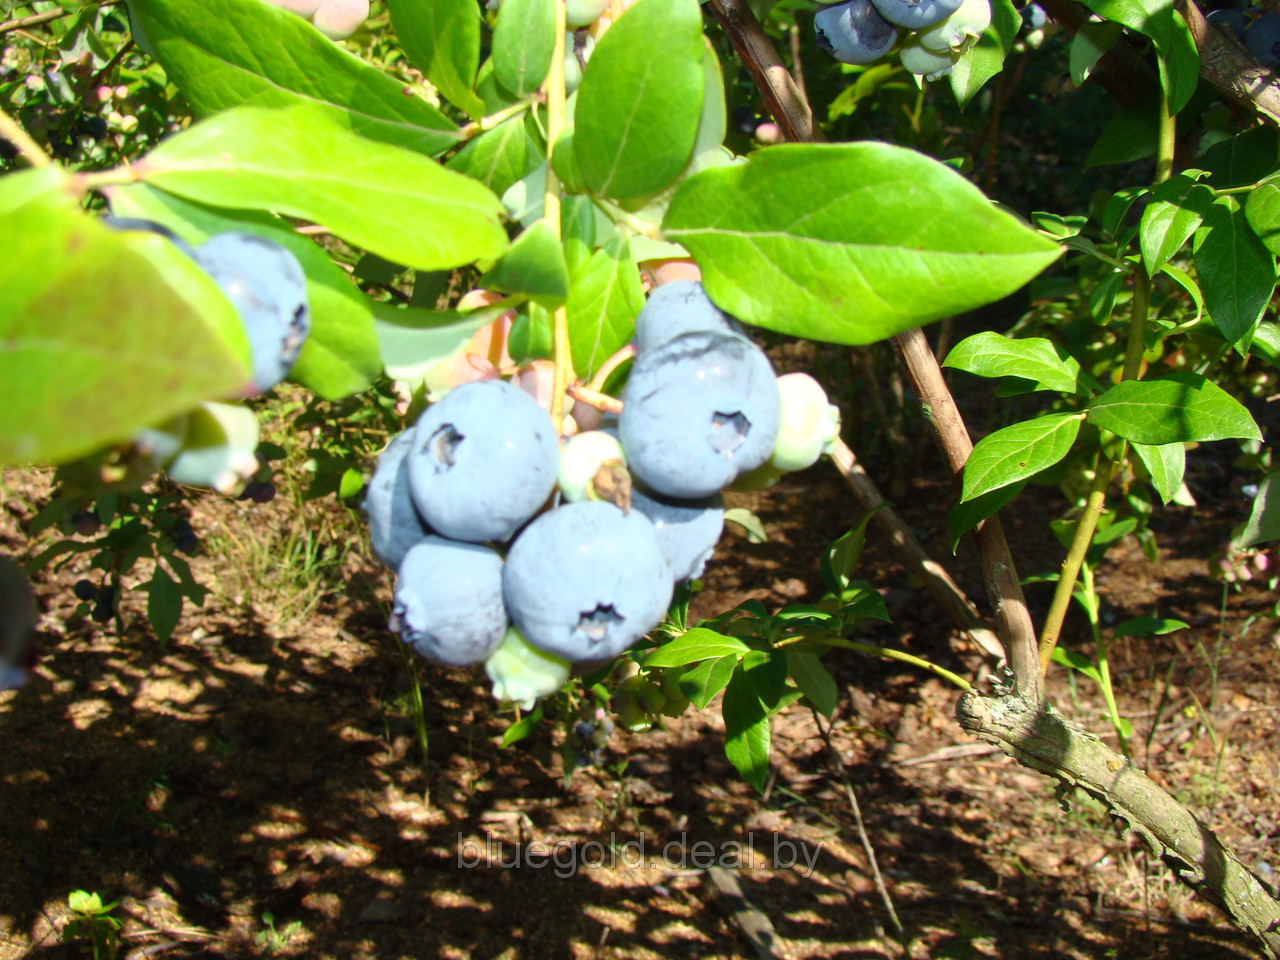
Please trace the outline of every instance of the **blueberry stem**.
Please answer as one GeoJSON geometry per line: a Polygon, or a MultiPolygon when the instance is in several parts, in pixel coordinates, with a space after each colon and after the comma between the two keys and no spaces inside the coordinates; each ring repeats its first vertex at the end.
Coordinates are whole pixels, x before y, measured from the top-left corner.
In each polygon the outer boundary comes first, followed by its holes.
{"type": "Polygon", "coordinates": [[[473,122],[464,125],[459,129],[460,139],[464,141],[469,140],[500,125],[507,120],[526,112],[530,109],[534,101],[530,99],[526,99],[473,122]]]}
{"type": "Polygon", "coordinates": [[[574,399],[607,413],[620,414],[623,408],[623,404],[621,400],[579,384],[572,384],[567,389],[568,395],[574,399]]]}
{"type": "Polygon", "coordinates": [[[633,344],[629,342],[604,362],[585,386],[591,391],[602,391],[609,377],[621,364],[634,357],[636,352],[633,344]]]}
{"type": "MultiPolygon", "coordinates": [[[[566,123],[566,94],[564,73],[566,13],[564,0],[554,0],[556,22],[555,37],[550,70],[544,84],[546,103],[546,189],[544,201],[544,218],[558,240],[561,236],[561,185],[551,161],[556,142],[566,123]]],[[[557,434],[562,433],[564,414],[564,396],[568,385],[574,378],[566,308],[562,305],[553,312],[553,345],[555,368],[549,414],[557,434]]]]}

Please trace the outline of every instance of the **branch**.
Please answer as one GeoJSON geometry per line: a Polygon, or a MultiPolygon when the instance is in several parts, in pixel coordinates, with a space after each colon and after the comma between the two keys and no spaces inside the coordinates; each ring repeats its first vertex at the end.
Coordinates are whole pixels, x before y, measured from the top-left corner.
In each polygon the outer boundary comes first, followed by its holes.
{"type": "MultiPolygon", "coordinates": [[[[996,610],[999,633],[1018,684],[1020,694],[1039,701],[1041,685],[1035,634],[1008,546],[998,519],[993,516],[977,528],[981,560],[989,595],[996,610]]],[[[710,0],[710,7],[753,77],[789,140],[809,143],[823,137],[770,41],[744,0],[710,0]]],[[[892,339],[919,399],[938,431],[937,436],[954,473],[958,473],[973,447],[936,360],[922,332],[916,328],[892,339]]],[[[964,619],[963,608],[969,606],[966,598],[957,605],[951,592],[960,593],[952,581],[948,586],[930,569],[926,581],[952,616],[964,619]]],[[[856,478],[851,469],[853,462],[851,451],[841,471],[857,493],[862,489],[884,502],[866,476],[856,478]]],[[[922,548],[917,555],[907,552],[908,560],[926,570],[922,548]]],[[[885,509],[876,515],[887,514],[881,525],[895,518],[885,509]]],[[[902,537],[900,546],[915,541],[902,537]]]]}
{"type": "Polygon", "coordinates": [[[1261,882],[1219,842],[1214,832],[1124,758],[1101,743],[1095,736],[1065,721],[1049,707],[1041,707],[1015,696],[986,697],[968,691],[960,696],[956,715],[962,727],[982,740],[997,746],[1020,763],[1054,777],[1066,785],[1078,787],[1105,804],[1130,830],[1138,834],[1180,880],[1221,909],[1236,925],[1258,937],[1271,958],[1280,956],[1280,904],[1261,882]]]}

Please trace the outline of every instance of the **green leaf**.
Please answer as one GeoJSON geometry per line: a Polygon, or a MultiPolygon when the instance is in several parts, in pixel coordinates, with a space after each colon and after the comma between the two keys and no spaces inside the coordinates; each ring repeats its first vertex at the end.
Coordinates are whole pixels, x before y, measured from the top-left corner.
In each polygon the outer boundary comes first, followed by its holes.
{"type": "Polygon", "coordinates": [[[1262,439],[1260,430],[1246,409],[1222,389],[1202,376],[1187,372],[1174,372],[1157,379],[1124,381],[1110,388],[1090,405],[1086,415],[1090,423],[1133,442],[1155,445],[1183,442],[1228,439],[1262,439]]]}
{"type": "Polygon", "coordinates": [[[1225,390],[1200,375],[1187,372],[1173,372],[1155,380],[1126,380],[1107,390],[1089,406],[1088,419],[1093,425],[1136,443],[1159,444],[1191,442],[1195,440],[1262,440],[1262,434],[1249,412],[1225,390]]]}
{"type": "Polygon", "coordinates": [[[337,125],[327,114],[306,106],[277,110],[247,107],[227,111],[167,139],[134,167],[143,181],[182,197],[213,206],[272,210],[324,225],[340,237],[392,261],[425,270],[451,267],[502,254],[508,241],[500,221],[502,207],[490,190],[415,153],[366,140],[337,125]]]}
{"type": "Polygon", "coordinates": [[[586,68],[577,94],[575,147],[583,176],[594,193],[621,200],[655,193],[672,184],[691,157],[703,104],[703,39],[701,13],[696,0],[639,0],[601,37],[586,68]]]}
{"type": "Polygon", "coordinates": [[[959,105],[964,108],[988,80],[999,73],[1022,25],[1021,16],[1010,0],[991,0],[992,22],[987,30],[974,46],[961,56],[952,69],[950,76],[951,87],[959,105]]]}
{"type": "Polygon", "coordinates": [[[484,114],[484,105],[473,89],[479,64],[481,15],[476,0],[387,0],[393,29],[408,58],[447,99],[476,120],[484,114]]]}
{"type": "Polygon", "coordinates": [[[103,445],[131,439],[139,429],[184,413],[207,398],[237,394],[248,383],[248,344],[237,313],[210,278],[163,237],[111,231],[78,210],[32,202],[0,217],[0,236],[7,237],[5,255],[0,262],[0,381],[5,384],[5,402],[0,405],[0,464],[60,462],[84,455],[103,445]]]}
{"type": "Polygon", "coordinates": [[[464,148],[447,161],[446,167],[481,183],[500,196],[513,184],[529,174],[545,160],[543,148],[531,129],[533,121],[525,117],[514,117],[468,142],[464,148]]]}
{"type": "Polygon", "coordinates": [[[1182,485],[1185,468],[1185,446],[1181,443],[1154,445],[1132,443],[1133,449],[1149,473],[1152,483],[1163,503],[1167,504],[1174,499],[1182,485]]]}
{"type": "Polygon", "coordinates": [[[880,143],[783,145],[756,152],[748,163],[707,170],[685,181],[672,201],[663,225],[664,238],[683,244],[699,263],[708,293],[719,306],[747,322],[792,335],[844,344],[868,344],[913,327],[985,304],[1013,292],[1057,257],[1061,249],[1010,215],[994,208],[973,185],[949,168],[913,151],[880,143]]]}
{"type": "Polygon", "coordinates": [[[1012,339],[991,331],[983,331],[960,342],[948,353],[943,366],[990,378],[1003,377],[1016,377],[1033,382],[1035,390],[1047,390],[1073,394],[1079,390],[1080,367],[1076,360],[1049,340],[1041,338],[1012,339]]]}
{"type": "Polygon", "coordinates": [[[194,3],[189,0],[130,0],[130,9],[148,36],[169,80],[180,88],[196,117],[208,117],[230,108],[246,105],[278,107],[307,103],[327,112],[333,120],[359,136],[435,155],[458,143],[458,130],[440,111],[419,96],[406,96],[404,83],[327,40],[302,18],[260,0],[219,0],[218,4],[194,3]]]}
{"type": "Polygon", "coordinates": [[[882,508],[878,507],[868,513],[852,528],[836,539],[820,556],[820,575],[831,593],[839,594],[849,586],[852,574],[862,554],[865,544],[866,528],[872,517],[882,508]]]}
{"type": "Polygon", "coordinates": [[[1130,104],[1118,106],[1115,115],[1095,142],[1084,162],[1086,168],[1111,164],[1132,162],[1153,155],[1157,147],[1159,132],[1159,96],[1148,96],[1130,104]]]}
{"type": "Polygon", "coordinates": [[[630,254],[629,243],[618,237],[593,254],[584,267],[572,279],[566,306],[574,369],[579,377],[588,378],[632,336],[635,318],[643,307],[644,299],[637,268],[630,254]]]}
{"type": "Polygon", "coordinates": [[[774,714],[786,691],[786,682],[788,674],[785,650],[752,650],[743,657],[740,671],[750,681],[770,717],[774,714]]]}
{"type": "Polygon", "coordinates": [[[1084,417],[1076,413],[1058,413],[1045,415],[1004,428],[985,437],[977,443],[964,467],[961,501],[969,501],[986,493],[1028,478],[1063,459],[1069,451],[1084,417]]]}
{"type": "Polygon", "coordinates": [[[499,10],[493,38],[492,57],[496,80],[519,98],[535,94],[546,77],[550,67],[556,39],[556,19],[555,0],[505,0],[499,10]]]}
{"type": "Polygon", "coordinates": [[[162,567],[157,563],[152,577],[148,585],[147,618],[161,644],[168,644],[180,618],[183,604],[183,594],[178,585],[162,567]]]}
{"type": "Polygon", "coordinates": [[[1210,206],[1200,228],[1196,231],[1193,247],[1194,262],[1208,313],[1223,336],[1242,354],[1247,352],[1255,329],[1270,300],[1277,278],[1276,261],[1249,225],[1238,201],[1232,195],[1216,199],[1210,206]]]}
{"type": "Polygon", "coordinates": [[[1260,483],[1258,493],[1254,500],[1250,516],[1238,541],[1240,548],[1248,548],[1258,544],[1280,539],[1280,483],[1274,482],[1280,471],[1271,471],[1260,483]]]}
{"type": "Polygon", "coordinates": [[[1155,187],[1151,202],[1143,212],[1139,229],[1140,245],[1144,263],[1149,274],[1155,274],[1192,236],[1213,202],[1213,192],[1207,185],[1198,183],[1188,176],[1179,175],[1155,187]]]}
{"type": "Polygon", "coordinates": [[[1189,624],[1180,620],[1163,618],[1151,615],[1143,615],[1125,621],[1117,626],[1114,634],[1115,638],[1129,637],[1138,638],[1163,635],[1183,629],[1189,629],[1189,624]]]}
{"type": "Polygon", "coordinates": [[[725,510],[724,522],[733,523],[743,528],[747,535],[748,543],[763,543],[768,541],[767,532],[760,518],[748,509],[743,507],[733,507],[725,510]]]}
{"type": "Polygon", "coordinates": [[[486,308],[467,313],[431,311],[412,307],[401,307],[374,302],[375,331],[387,375],[395,379],[412,380],[421,378],[463,348],[477,330],[495,321],[501,313],[501,308],[486,308]]]}
{"type": "Polygon", "coordinates": [[[1259,357],[1274,366],[1280,366],[1280,325],[1273,321],[1263,321],[1258,325],[1251,347],[1252,355],[1259,357]]]}
{"type": "Polygon", "coordinates": [[[1086,6],[1104,19],[1120,23],[1152,39],[1157,54],[1161,85],[1168,97],[1170,113],[1176,115],[1190,100],[1199,79],[1199,56],[1193,39],[1185,21],[1175,8],[1174,0],[1085,0],[1086,6]]]}
{"type": "Polygon", "coordinates": [[[563,200],[561,219],[561,234],[566,260],[571,276],[577,275],[590,259],[596,240],[596,207],[589,197],[581,196],[566,196],[563,200]]]}
{"type": "Polygon", "coordinates": [[[1267,250],[1273,254],[1280,254],[1280,185],[1273,181],[1261,183],[1249,193],[1245,206],[1246,220],[1267,250]]]}
{"type": "Polygon", "coordinates": [[[1122,24],[1105,21],[1089,21],[1080,25],[1071,43],[1069,57],[1069,71],[1073,84],[1077,87],[1082,86],[1087,80],[1098,60],[1112,47],[1123,31],[1122,24]]]}
{"type": "Polygon", "coordinates": [[[830,672],[815,653],[788,648],[786,652],[787,671],[798,687],[818,711],[830,720],[838,700],[838,689],[830,672]]]}
{"type": "Polygon", "coordinates": [[[729,760],[747,782],[762,792],[767,778],[770,746],[770,729],[767,713],[754,687],[739,668],[725,688],[722,710],[726,730],[725,753],[729,760]]]}
{"type": "Polygon", "coordinates": [[[1213,146],[1200,157],[1197,166],[1209,172],[1209,184],[1216,189],[1225,189],[1255,184],[1275,171],[1278,144],[1276,132],[1270,128],[1258,125],[1213,146]]]}
{"type": "Polygon", "coordinates": [[[52,164],[47,166],[18,171],[0,176],[0,216],[37,198],[48,207],[60,205],[69,208],[76,206],[75,192],[63,189],[69,184],[70,174],[62,166],[52,164]]]}
{"type": "Polygon", "coordinates": [[[517,721],[511,724],[504,733],[499,746],[504,748],[528,738],[535,732],[543,717],[542,704],[537,704],[532,712],[524,715],[517,721]]]}
{"type": "Polygon", "coordinates": [[[569,291],[569,276],[562,246],[558,238],[545,220],[539,220],[520,234],[503,257],[479,282],[482,287],[506,293],[528,296],[546,308],[553,309],[564,303],[569,291]]]}
{"type": "Polygon", "coordinates": [[[227,213],[187,201],[143,183],[107,189],[113,213],[123,216],[134,216],[159,222],[193,245],[199,245],[215,234],[235,230],[253,232],[287,248],[297,257],[307,276],[307,291],[311,314],[311,332],[289,377],[327,399],[335,399],[365,390],[383,370],[373,323],[373,301],[352,284],[346,272],[332,262],[327,253],[312,240],[295,232],[284,221],[264,213],[237,211],[234,218],[227,213]]]}
{"type": "Polygon", "coordinates": [[[729,656],[739,659],[751,650],[742,641],[702,627],[695,627],[680,636],[650,652],[644,657],[644,665],[648,667],[674,667],[729,656]]]}
{"type": "Polygon", "coordinates": [[[1160,270],[1174,280],[1191,298],[1196,307],[1196,315],[1191,322],[1198,323],[1203,315],[1205,306],[1202,292],[1194,279],[1186,272],[1167,262],[1162,264],[1160,270]]]}
{"type": "Polygon", "coordinates": [[[696,666],[682,674],[678,682],[681,691],[700,710],[704,710],[709,703],[729,682],[733,675],[740,658],[734,654],[705,660],[696,666]]]}
{"type": "Polygon", "coordinates": [[[994,514],[1018,495],[1028,482],[1023,480],[1012,484],[1008,484],[969,500],[953,505],[948,514],[948,534],[951,548],[954,556],[962,536],[981,522],[994,514]]]}
{"type": "Polygon", "coordinates": [[[1091,678],[1096,682],[1101,683],[1101,677],[1096,666],[1086,657],[1073,651],[1069,651],[1057,645],[1051,655],[1051,659],[1054,663],[1074,669],[1091,678]]]}

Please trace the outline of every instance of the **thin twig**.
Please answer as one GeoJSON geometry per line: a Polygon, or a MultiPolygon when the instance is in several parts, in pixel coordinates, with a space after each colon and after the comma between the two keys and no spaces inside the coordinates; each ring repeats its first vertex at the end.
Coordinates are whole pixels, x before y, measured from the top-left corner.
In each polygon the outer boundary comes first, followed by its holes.
{"type": "Polygon", "coordinates": [[[874,882],[886,909],[896,938],[902,947],[905,957],[911,958],[910,941],[896,912],[892,897],[888,890],[879,867],[875,851],[867,834],[859,803],[840,754],[832,742],[829,727],[824,726],[819,712],[811,708],[814,721],[827,748],[833,768],[842,782],[854,819],[859,838],[868,859],[874,882]]]}
{"type": "Polygon", "coordinates": [[[0,22],[0,35],[16,30],[38,25],[58,19],[71,14],[72,10],[57,9],[25,17],[0,22]]]}

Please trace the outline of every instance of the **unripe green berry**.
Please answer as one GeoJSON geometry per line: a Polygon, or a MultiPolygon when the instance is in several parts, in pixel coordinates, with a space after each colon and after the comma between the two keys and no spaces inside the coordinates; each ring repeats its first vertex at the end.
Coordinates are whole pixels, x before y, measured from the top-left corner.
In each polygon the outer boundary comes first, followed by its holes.
{"type": "Polygon", "coordinates": [[[991,9],[989,0],[963,0],[962,5],[949,17],[941,23],[918,34],[915,39],[925,50],[943,56],[962,54],[974,45],[991,24],[991,9]]]}
{"type": "Polygon", "coordinates": [[[498,701],[519,703],[524,710],[532,709],[537,698],[555,694],[569,678],[570,664],[563,658],[540,650],[528,644],[516,628],[510,627],[498,649],[485,661],[485,670],[493,685],[493,695],[498,701]]]}
{"type": "Polygon", "coordinates": [[[573,435],[562,447],[557,483],[565,501],[572,502],[600,498],[593,482],[601,468],[611,464],[625,467],[625,457],[620,443],[615,435],[597,430],[573,435]]]}
{"type": "Polygon", "coordinates": [[[804,469],[816,462],[823,453],[830,451],[839,437],[841,420],[839,408],[830,403],[822,386],[812,377],[804,373],[792,373],[778,377],[778,386],[781,399],[781,418],[777,441],[770,462],[777,470],[792,471],[804,469]]]}

